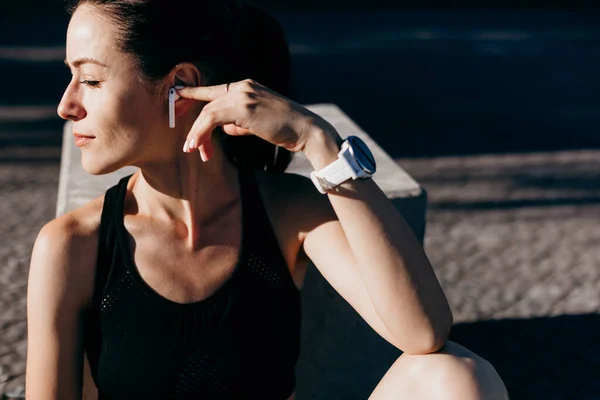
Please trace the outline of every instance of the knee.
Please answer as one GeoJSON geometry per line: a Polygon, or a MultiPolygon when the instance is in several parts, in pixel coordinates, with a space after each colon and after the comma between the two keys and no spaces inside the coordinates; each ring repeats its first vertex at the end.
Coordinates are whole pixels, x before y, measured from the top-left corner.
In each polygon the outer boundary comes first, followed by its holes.
{"type": "Polygon", "coordinates": [[[423,398],[440,399],[481,400],[507,400],[508,396],[503,382],[491,364],[486,360],[467,349],[453,342],[448,342],[442,349],[435,353],[424,355],[403,355],[401,358],[410,379],[427,393],[423,398]]]}

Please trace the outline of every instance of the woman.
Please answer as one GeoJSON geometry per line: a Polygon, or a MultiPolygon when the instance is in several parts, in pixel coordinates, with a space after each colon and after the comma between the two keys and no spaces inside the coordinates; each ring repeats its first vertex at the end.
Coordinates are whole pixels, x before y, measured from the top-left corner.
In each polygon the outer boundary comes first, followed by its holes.
{"type": "Polygon", "coordinates": [[[503,384],[488,362],[446,339],[453,321],[447,300],[419,243],[395,208],[371,179],[344,180],[321,195],[311,180],[275,171],[260,171],[253,162],[245,163],[243,152],[229,153],[235,140],[258,138],[294,152],[303,151],[317,172],[337,161],[342,140],[330,124],[298,104],[256,82],[238,79],[234,67],[242,64],[238,12],[233,4],[216,0],[205,0],[199,12],[190,12],[191,2],[167,0],[81,0],[74,2],[67,34],[66,63],[74,74],[57,109],[60,117],[72,121],[76,144],[81,147],[83,168],[90,174],[107,174],[129,164],[141,170],[123,179],[102,196],[42,227],[33,249],[28,290],[28,324],[27,397],[33,399],[81,399],[84,353],[89,359],[90,369],[101,399],[293,399],[295,390],[294,368],[299,354],[300,290],[308,258],[375,331],[405,353],[391,367],[372,394],[371,399],[507,399],[503,384]],[[175,86],[184,86],[175,105],[175,129],[168,126],[168,92],[175,86]]]}

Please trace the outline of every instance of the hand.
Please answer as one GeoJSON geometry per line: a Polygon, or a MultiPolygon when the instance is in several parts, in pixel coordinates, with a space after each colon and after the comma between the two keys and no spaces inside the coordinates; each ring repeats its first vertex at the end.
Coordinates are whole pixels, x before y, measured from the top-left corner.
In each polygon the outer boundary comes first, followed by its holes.
{"type": "Polygon", "coordinates": [[[252,80],[245,80],[224,85],[197,87],[186,87],[177,91],[182,98],[207,102],[192,127],[188,134],[184,151],[189,153],[198,147],[204,162],[211,158],[213,151],[210,139],[214,129],[221,125],[225,133],[233,136],[248,135],[256,135],[269,142],[295,152],[304,150],[310,137],[315,132],[329,132],[333,137],[338,136],[333,127],[322,118],[299,104],[252,80]]]}

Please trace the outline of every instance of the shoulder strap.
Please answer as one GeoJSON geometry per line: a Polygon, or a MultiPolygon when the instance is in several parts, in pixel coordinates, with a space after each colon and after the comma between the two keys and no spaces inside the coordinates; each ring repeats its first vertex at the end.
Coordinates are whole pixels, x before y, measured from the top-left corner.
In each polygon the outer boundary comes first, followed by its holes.
{"type": "Polygon", "coordinates": [[[123,202],[126,193],[127,183],[132,174],[121,179],[118,183],[107,190],[105,194],[99,230],[99,235],[95,282],[94,287],[94,301],[99,301],[107,283],[113,266],[117,248],[117,218],[124,218],[116,214],[119,209],[119,202],[123,202]]]}
{"type": "Polygon", "coordinates": [[[242,192],[243,212],[244,245],[249,252],[254,254],[269,264],[276,264],[285,266],[286,264],[278,242],[271,222],[266,210],[260,193],[260,189],[253,169],[247,169],[240,169],[240,183],[242,192]]]}

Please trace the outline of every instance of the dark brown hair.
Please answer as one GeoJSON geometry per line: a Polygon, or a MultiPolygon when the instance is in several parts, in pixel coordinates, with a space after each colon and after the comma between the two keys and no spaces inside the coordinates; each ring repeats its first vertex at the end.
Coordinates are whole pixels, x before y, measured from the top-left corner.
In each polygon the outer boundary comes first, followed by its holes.
{"type": "MultiPolygon", "coordinates": [[[[289,50],[282,30],[278,23],[262,10],[230,0],[67,0],[66,11],[72,16],[79,6],[86,5],[92,6],[97,14],[114,25],[117,49],[132,56],[139,67],[138,80],[153,93],[157,93],[159,82],[179,63],[188,61],[196,65],[206,79],[205,85],[216,85],[251,78],[285,96],[289,96],[290,80],[289,50]]],[[[237,165],[270,170],[284,171],[291,159],[289,151],[271,144],[255,136],[233,137],[220,132],[219,138],[229,159],[237,165]]]]}

